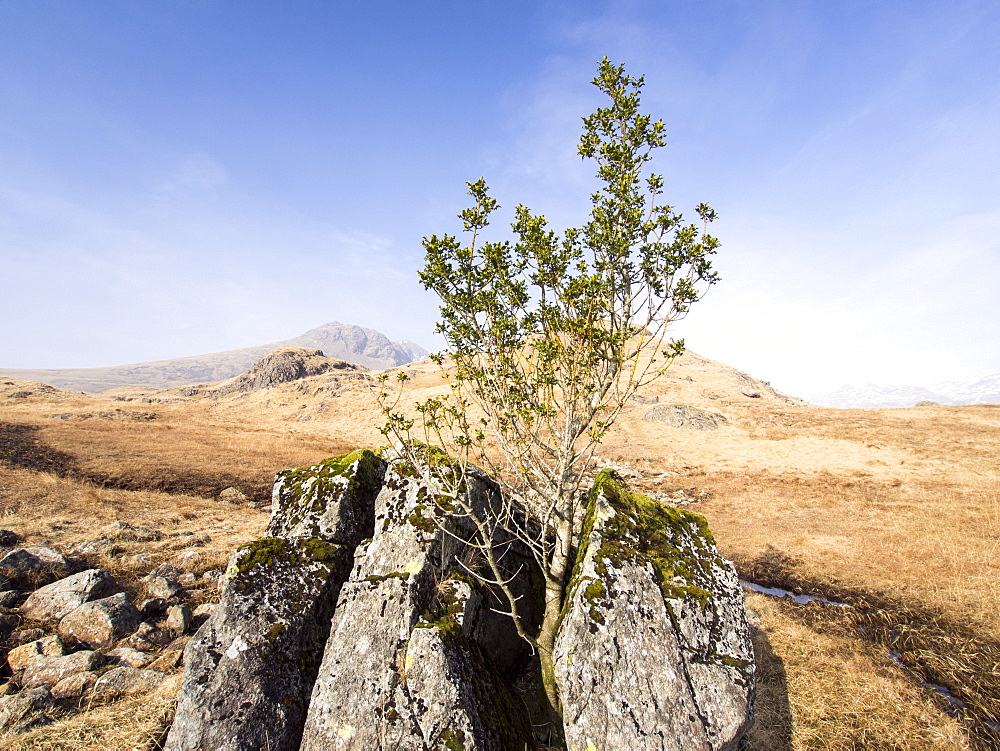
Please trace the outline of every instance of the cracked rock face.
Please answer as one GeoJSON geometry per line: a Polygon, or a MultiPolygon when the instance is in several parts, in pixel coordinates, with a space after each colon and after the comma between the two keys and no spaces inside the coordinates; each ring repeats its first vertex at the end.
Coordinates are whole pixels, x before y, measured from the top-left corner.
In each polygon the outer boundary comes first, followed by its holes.
{"type": "Polygon", "coordinates": [[[572,751],[599,748],[705,750],[734,749],[751,721],[754,665],[749,626],[737,577],[731,564],[720,557],[702,516],[670,508],[629,492],[623,482],[612,473],[602,472],[589,499],[588,516],[555,649],[556,677],[562,701],[567,746],[572,751]]]}
{"type": "MultiPolygon", "coordinates": [[[[463,544],[432,521],[434,488],[421,481],[404,463],[391,464],[376,503],[375,537],[359,548],[352,574],[341,593],[311,701],[302,743],[302,749],[447,748],[484,749],[522,748],[531,738],[523,707],[501,680],[490,674],[476,644],[464,636],[474,629],[463,603],[471,597],[471,589],[442,610],[439,594],[445,585],[436,586],[435,573],[449,570],[463,544]]],[[[475,507],[488,503],[495,490],[487,481],[471,476],[468,481],[470,504],[475,507]]]]}

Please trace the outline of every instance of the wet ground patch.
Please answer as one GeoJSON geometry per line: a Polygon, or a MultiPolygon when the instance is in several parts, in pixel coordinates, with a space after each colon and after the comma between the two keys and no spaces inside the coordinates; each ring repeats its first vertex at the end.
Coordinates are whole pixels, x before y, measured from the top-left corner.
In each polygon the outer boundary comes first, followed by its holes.
{"type": "Polygon", "coordinates": [[[772,548],[753,560],[735,562],[747,589],[779,598],[789,605],[788,612],[818,632],[859,638],[876,647],[934,696],[939,706],[965,724],[973,741],[982,748],[1000,748],[1000,642],[985,637],[967,625],[956,621],[947,614],[896,600],[880,594],[803,578],[795,572],[795,561],[772,548]]]}

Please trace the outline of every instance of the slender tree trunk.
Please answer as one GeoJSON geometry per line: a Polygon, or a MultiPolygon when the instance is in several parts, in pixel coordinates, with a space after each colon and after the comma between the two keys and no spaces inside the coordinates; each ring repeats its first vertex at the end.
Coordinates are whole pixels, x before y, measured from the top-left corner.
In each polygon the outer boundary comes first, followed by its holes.
{"type": "Polygon", "coordinates": [[[564,739],[562,720],[562,709],[555,677],[554,664],[554,647],[565,597],[565,588],[571,563],[570,558],[572,539],[572,523],[568,519],[558,524],[556,545],[549,568],[545,575],[546,586],[543,619],[541,629],[537,639],[543,685],[548,703],[548,713],[552,736],[550,740],[551,745],[563,745],[564,739]]]}

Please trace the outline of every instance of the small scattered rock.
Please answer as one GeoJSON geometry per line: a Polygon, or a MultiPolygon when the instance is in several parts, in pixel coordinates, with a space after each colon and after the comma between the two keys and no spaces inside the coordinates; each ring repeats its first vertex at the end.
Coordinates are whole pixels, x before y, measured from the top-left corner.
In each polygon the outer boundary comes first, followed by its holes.
{"type": "Polygon", "coordinates": [[[9,590],[0,591],[0,607],[10,608],[15,606],[22,594],[19,591],[11,589],[9,590]]]}
{"type": "Polygon", "coordinates": [[[11,633],[10,638],[14,643],[22,644],[40,639],[45,636],[45,632],[41,628],[32,628],[17,630],[11,633]]]}
{"type": "Polygon", "coordinates": [[[59,622],[58,633],[64,640],[77,642],[93,648],[104,648],[112,646],[115,642],[136,630],[142,620],[142,616],[124,593],[119,594],[82,604],[59,622]]]}
{"type": "Polygon", "coordinates": [[[190,571],[197,567],[204,557],[204,554],[199,551],[192,550],[188,550],[179,554],[176,559],[180,567],[184,570],[190,571]]]}
{"type": "Polygon", "coordinates": [[[105,533],[106,536],[112,539],[119,540],[141,542],[161,541],[165,535],[162,532],[144,527],[137,527],[121,521],[115,521],[105,533]]]}
{"type": "Polygon", "coordinates": [[[212,541],[211,536],[203,532],[198,533],[180,535],[177,543],[172,546],[176,549],[195,547],[200,547],[212,541]]]}
{"type": "Polygon", "coordinates": [[[223,577],[223,572],[215,569],[207,570],[202,574],[202,578],[206,583],[215,585],[218,587],[222,587],[223,577]]]}
{"type": "Polygon", "coordinates": [[[86,602],[106,596],[114,590],[115,582],[107,572],[100,569],[91,569],[70,576],[41,588],[32,593],[21,607],[22,614],[31,619],[39,621],[59,620],[86,602]]]}
{"type": "Polygon", "coordinates": [[[146,653],[127,646],[119,646],[107,653],[108,659],[116,665],[137,668],[143,668],[153,661],[153,656],[146,653]]]}
{"type": "Polygon", "coordinates": [[[144,620],[157,620],[165,615],[170,603],[161,598],[152,598],[142,602],[139,608],[144,620]]]}
{"type": "Polygon", "coordinates": [[[65,577],[70,573],[70,567],[64,556],[55,549],[45,546],[30,546],[13,550],[0,558],[0,573],[12,581],[19,588],[33,588],[44,585],[65,577]]]}
{"type": "Polygon", "coordinates": [[[125,666],[114,668],[98,678],[91,691],[91,696],[95,698],[108,699],[148,692],[162,683],[167,676],[159,671],[139,669],[125,666]]]}
{"type": "Polygon", "coordinates": [[[198,582],[198,577],[196,574],[190,573],[185,573],[177,577],[177,583],[185,587],[190,587],[194,585],[198,582]]]}
{"type": "Polygon", "coordinates": [[[761,398],[762,394],[760,391],[751,389],[742,389],[741,393],[749,398],[761,398]]]}
{"type": "Polygon", "coordinates": [[[162,563],[150,572],[149,576],[159,576],[170,579],[175,579],[182,573],[181,569],[174,565],[169,563],[162,563]]]}
{"type": "Polygon", "coordinates": [[[125,550],[113,540],[106,538],[99,538],[78,543],[70,548],[70,552],[74,555],[103,554],[112,556],[121,554],[125,550]]]}
{"type": "Polygon", "coordinates": [[[64,656],[38,656],[34,658],[26,665],[20,682],[26,688],[33,688],[41,686],[51,687],[70,675],[85,671],[94,671],[104,663],[104,656],[95,651],[85,650],[64,656]]]}
{"type": "Polygon", "coordinates": [[[166,673],[175,670],[183,665],[183,649],[170,649],[148,665],[148,669],[166,673]]]}
{"type": "Polygon", "coordinates": [[[0,698],[0,732],[10,731],[22,727],[31,715],[52,707],[53,703],[53,697],[47,688],[41,687],[22,691],[17,694],[0,698]]]}
{"type": "Polygon", "coordinates": [[[40,656],[63,656],[64,648],[62,643],[56,635],[50,635],[17,647],[11,650],[7,656],[7,662],[13,674],[23,670],[30,661],[40,656]]]}
{"type": "Polygon", "coordinates": [[[637,394],[635,394],[631,397],[634,402],[641,404],[657,404],[659,401],[659,396],[648,396],[637,394]]]}
{"type": "Polygon", "coordinates": [[[168,600],[174,599],[183,594],[183,588],[177,581],[163,576],[149,575],[143,579],[144,589],[146,593],[150,598],[168,600]]]}
{"type": "Polygon", "coordinates": [[[185,605],[176,605],[168,608],[166,621],[164,625],[165,630],[178,636],[182,635],[188,631],[192,621],[192,613],[190,608],[185,605]]]}
{"type": "Polygon", "coordinates": [[[133,570],[143,569],[149,566],[151,562],[151,559],[149,555],[143,553],[126,556],[120,559],[120,564],[125,568],[133,570]]]}
{"type": "Polygon", "coordinates": [[[82,697],[92,688],[98,678],[97,673],[89,671],[83,671],[66,677],[53,686],[51,690],[52,697],[56,700],[73,699],[82,697]]]}
{"type": "Polygon", "coordinates": [[[0,547],[13,547],[21,543],[23,539],[20,535],[10,530],[0,529],[0,547]]]}
{"type": "Polygon", "coordinates": [[[234,487],[228,487],[219,493],[219,500],[225,503],[236,504],[242,504],[247,502],[248,498],[243,492],[234,487]]]}
{"type": "Polygon", "coordinates": [[[204,603],[199,605],[194,609],[193,614],[194,617],[206,616],[211,615],[215,607],[215,603],[204,603]]]}
{"type": "Polygon", "coordinates": [[[133,634],[126,639],[125,644],[142,651],[153,651],[158,647],[170,643],[173,637],[167,632],[157,628],[146,622],[142,622],[133,634]]]}

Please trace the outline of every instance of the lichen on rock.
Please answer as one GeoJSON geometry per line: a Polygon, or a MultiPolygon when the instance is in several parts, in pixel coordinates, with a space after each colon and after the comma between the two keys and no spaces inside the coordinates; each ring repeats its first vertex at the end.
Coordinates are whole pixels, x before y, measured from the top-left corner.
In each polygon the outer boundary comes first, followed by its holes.
{"type": "Polygon", "coordinates": [[[371,504],[381,488],[386,463],[371,450],[361,449],[303,469],[286,470],[277,474],[272,494],[272,515],[266,534],[273,537],[313,537],[341,544],[356,544],[358,540],[371,536],[371,504]]]}

